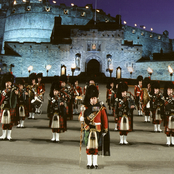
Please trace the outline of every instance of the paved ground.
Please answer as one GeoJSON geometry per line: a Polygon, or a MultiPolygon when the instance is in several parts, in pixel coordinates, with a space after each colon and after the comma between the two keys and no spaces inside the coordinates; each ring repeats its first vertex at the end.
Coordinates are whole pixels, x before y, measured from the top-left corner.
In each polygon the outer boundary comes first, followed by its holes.
{"type": "MultiPolygon", "coordinates": [[[[128,140],[130,144],[121,146],[119,144],[119,133],[114,131],[113,132],[114,126],[113,117],[109,115],[109,120],[111,143],[111,157],[104,157],[100,156],[98,159],[99,167],[98,171],[94,169],[90,170],[86,169],[86,159],[85,146],[82,147],[82,160],[79,166],[79,150],[80,128],[80,124],[77,119],[77,115],[75,115],[73,120],[68,122],[68,131],[60,135],[60,143],[55,143],[51,142],[52,135],[51,131],[48,127],[49,122],[46,115],[47,100],[48,92],[45,96],[45,101],[43,105],[43,114],[39,116],[37,114],[35,120],[26,120],[24,129],[18,129],[14,127],[12,131],[12,141],[4,140],[0,142],[0,173],[3,174],[7,173],[12,174],[30,174],[32,173],[37,174],[60,173],[58,174],[67,173],[73,174],[86,173],[120,173],[124,174],[128,173],[137,174],[152,173],[165,174],[163,173],[174,174],[174,169],[173,165],[174,161],[174,147],[165,147],[166,138],[164,133],[153,133],[153,125],[150,123],[143,123],[144,119],[142,116],[137,116],[136,110],[134,113],[134,131],[128,134],[128,140]]],[[[99,84],[100,90],[100,99],[105,101],[106,90],[105,85],[99,84]]],[[[47,84],[46,86],[47,92],[50,86],[51,85],[47,84]]],[[[132,91],[133,87],[130,87],[130,91],[132,91]]],[[[164,127],[162,127],[163,131],[164,127]]]]}

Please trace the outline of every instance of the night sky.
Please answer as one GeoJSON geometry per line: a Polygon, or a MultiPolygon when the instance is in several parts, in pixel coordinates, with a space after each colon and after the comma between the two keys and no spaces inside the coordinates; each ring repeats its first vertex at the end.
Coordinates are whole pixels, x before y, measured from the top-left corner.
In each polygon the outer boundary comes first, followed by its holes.
{"type": "MultiPolygon", "coordinates": [[[[114,17],[118,14],[121,14],[122,18],[122,21],[126,21],[128,26],[134,26],[135,22],[138,26],[142,25],[146,26],[146,30],[150,31],[151,27],[155,33],[157,33],[162,34],[166,29],[169,33],[169,38],[174,39],[174,0],[54,0],[57,2],[56,5],[58,5],[62,3],[66,4],[66,6],[71,6],[71,3],[74,3],[75,5],[84,7],[87,4],[93,4],[93,8],[95,8],[95,1],[97,1],[97,9],[101,9],[107,14],[109,14],[114,17]]],[[[48,0],[52,3],[53,0],[48,0]]]]}

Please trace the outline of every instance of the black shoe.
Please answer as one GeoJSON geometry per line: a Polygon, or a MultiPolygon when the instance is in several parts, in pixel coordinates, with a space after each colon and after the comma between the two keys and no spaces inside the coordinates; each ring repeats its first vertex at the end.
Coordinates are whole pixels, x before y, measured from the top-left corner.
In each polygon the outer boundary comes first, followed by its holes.
{"type": "Polygon", "coordinates": [[[94,168],[97,169],[98,169],[98,165],[95,165],[94,168]]]}
{"type": "Polygon", "coordinates": [[[89,165],[87,165],[87,169],[90,169],[92,167],[89,165]]]}

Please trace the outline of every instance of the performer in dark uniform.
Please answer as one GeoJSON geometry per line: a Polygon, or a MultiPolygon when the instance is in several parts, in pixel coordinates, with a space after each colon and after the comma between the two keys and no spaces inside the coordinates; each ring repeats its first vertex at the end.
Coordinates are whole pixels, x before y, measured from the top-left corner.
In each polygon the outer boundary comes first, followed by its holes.
{"type": "Polygon", "coordinates": [[[151,104],[151,108],[153,121],[154,127],[154,131],[157,132],[157,131],[162,132],[161,127],[160,129],[160,124],[161,124],[164,114],[164,97],[160,91],[160,83],[156,81],[152,84],[151,104]]]}
{"type": "Polygon", "coordinates": [[[14,77],[11,72],[4,74],[2,82],[2,89],[4,89],[1,94],[1,99],[0,103],[1,109],[0,117],[2,125],[2,135],[0,138],[0,139],[4,139],[7,137],[8,141],[9,140],[13,139],[11,137],[12,128],[15,123],[16,126],[17,122],[16,112],[17,96],[18,93],[17,89],[13,86],[14,78],[14,77]]]}
{"type": "Polygon", "coordinates": [[[74,103],[73,101],[74,105],[74,112],[72,113],[77,114],[78,114],[78,105],[80,105],[81,104],[83,99],[82,94],[82,89],[78,84],[78,79],[76,79],[78,78],[74,79],[74,103]]]}
{"type": "Polygon", "coordinates": [[[167,82],[169,83],[166,83],[164,90],[164,94],[165,100],[164,107],[165,115],[164,120],[165,132],[167,140],[166,146],[170,146],[171,143],[173,147],[174,145],[174,97],[173,90],[174,86],[172,82],[167,82]]]}
{"type": "Polygon", "coordinates": [[[60,141],[59,136],[59,134],[66,131],[66,109],[64,105],[64,94],[60,92],[60,87],[59,83],[54,83],[53,85],[55,86],[51,87],[53,90],[53,95],[50,100],[49,111],[48,116],[50,120],[50,125],[52,129],[53,137],[51,140],[52,141],[60,141]]]}
{"type": "Polygon", "coordinates": [[[120,132],[120,144],[128,144],[127,140],[127,136],[128,132],[132,131],[131,122],[132,111],[135,107],[135,104],[133,96],[128,92],[127,93],[128,88],[127,84],[124,82],[123,82],[119,84],[118,89],[118,94],[116,100],[116,107],[117,107],[116,111],[116,115],[118,118],[118,129],[120,132]]]}
{"type": "Polygon", "coordinates": [[[28,92],[28,105],[29,117],[27,118],[32,119],[30,118],[34,119],[35,117],[35,105],[37,98],[37,77],[35,73],[31,73],[29,76],[29,80],[28,84],[30,85],[27,86],[28,92]]]}
{"type": "Polygon", "coordinates": [[[98,158],[98,154],[101,154],[109,156],[110,154],[110,141],[108,125],[108,119],[105,106],[104,107],[103,102],[98,102],[98,97],[99,93],[97,87],[93,85],[92,85],[87,88],[87,89],[84,101],[85,107],[85,111],[81,112],[79,116],[79,120],[83,123],[84,121],[84,127],[85,133],[84,140],[86,145],[87,145],[86,149],[87,157],[87,167],[88,169],[93,168],[93,167],[97,169],[98,168],[98,164],[97,160],[98,158]]]}
{"type": "Polygon", "coordinates": [[[107,85],[106,100],[107,103],[109,108],[109,114],[111,115],[113,112],[114,98],[115,93],[114,88],[114,83],[113,79],[110,79],[107,85]]]}
{"type": "Polygon", "coordinates": [[[20,79],[18,82],[18,90],[17,101],[16,114],[19,118],[19,122],[17,126],[19,128],[23,128],[24,126],[24,122],[26,117],[28,117],[27,102],[28,93],[24,85],[24,80],[20,79]]]}
{"type": "Polygon", "coordinates": [[[97,87],[97,88],[99,92],[99,87],[97,83],[96,83],[94,78],[88,78],[87,82],[83,90],[83,95],[87,94],[86,93],[86,91],[87,87],[93,85],[97,87]]]}
{"type": "Polygon", "coordinates": [[[117,113],[116,115],[117,112],[116,101],[118,90],[118,84],[122,82],[118,79],[116,79],[114,85],[114,90],[115,94],[114,95],[114,99],[113,104],[114,102],[113,108],[114,118],[115,126],[114,130],[117,131],[118,129],[117,130],[118,117],[116,117],[117,113]]]}
{"type": "Polygon", "coordinates": [[[45,88],[45,83],[44,85],[42,78],[43,80],[43,74],[42,73],[38,73],[37,76],[37,82],[38,80],[37,87],[37,96],[40,100],[41,101],[40,106],[36,107],[35,113],[36,113],[40,114],[41,112],[42,103],[44,102],[44,98],[45,88]]]}
{"type": "Polygon", "coordinates": [[[143,81],[143,87],[142,91],[141,96],[142,109],[144,113],[145,121],[145,123],[149,122],[150,124],[150,109],[151,111],[150,105],[151,101],[150,103],[151,97],[150,99],[151,94],[150,96],[151,90],[151,83],[150,78],[146,77],[145,77],[143,81]]]}
{"type": "Polygon", "coordinates": [[[67,80],[67,77],[65,76],[61,76],[60,79],[60,83],[61,87],[60,92],[64,94],[65,96],[65,103],[67,118],[68,120],[72,120],[73,118],[73,112],[71,98],[71,93],[70,88],[68,88],[66,84],[67,80]]]}
{"type": "Polygon", "coordinates": [[[142,84],[143,78],[141,75],[137,77],[137,85],[135,85],[134,91],[135,101],[138,111],[138,115],[142,115],[142,108],[141,99],[142,101],[141,97],[142,89],[142,84]]]}

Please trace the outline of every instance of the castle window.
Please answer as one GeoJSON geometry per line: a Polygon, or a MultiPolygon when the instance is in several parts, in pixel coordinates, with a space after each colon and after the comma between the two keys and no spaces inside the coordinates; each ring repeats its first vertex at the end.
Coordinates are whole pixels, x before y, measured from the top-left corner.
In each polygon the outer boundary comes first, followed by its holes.
{"type": "Polygon", "coordinates": [[[158,37],[159,41],[161,38],[160,34],[158,37]]]}
{"type": "Polygon", "coordinates": [[[98,48],[97,51],[101,51],[101,44],[98,44],[98,48]]]}
{"type": "Polygon", "coordinates": [[[12,10],[12,13],[15,13],[16,9],[14,7],[12,10]]]}
{"type": "Polygon", "coordinates": [[[153,34],[150,34],[150,38],[154,37],[153,36],[153,34]]]}
{"type": "Polygon", "coordinates": [[[135,30],[134,28],[132,31],[132,32],[134,35],[136,31],[135,30]]]}
{"type": "Polygon", "coordinates": [[[27,6],[26,9],[27,11],[31,11],[31,6],[27,6]]]}
{"type": "Polygon", "coordinates": [[[106,18],[105,21],[107,24],[109,21],[109,19],[106,18]]]}
{"type": "Polygon", "coordinates": [[[109,71],[109,68],[112,63],[112,55],[109,54],[105,57],[107,57],[107,67],[106,71],[109,71]]]}
{"type": "Polygon", "coordinates": [[[49,12],[50,11],[50,7],[45,6],[45,11],[49,12]]]}
{"type": "Polygon", "coordinates": [[[146,34],[143,32],[141,32],[141,35],[144,36],[146,34]]]}
{"type": "Polygon", "coordinates": [[[118,37],[120,37],[120,34],[118,34],[118,37]]]}
{"type": "Polygon", "coordinates": [[[82,12],[81,15],[83,17],[87,16],[86,15],[86,12],[82,12]]]}
{"type": "Polygon", "coordinates": [[[87,47],[87,51],[91,51],[90,44],[88,42],[87,47]]]}
{"type": "Polygon", "coordinates": [[[80,64],[81,54],[79,53],[78,52],[75,56],[75,63],[76,69],[80,70],[80,64]]]}
{"type": "Polygon", "coordinates": [[[69,14],[69,10],[68,9],[64,9],[64,14],[67,15],[69,14]]]}

